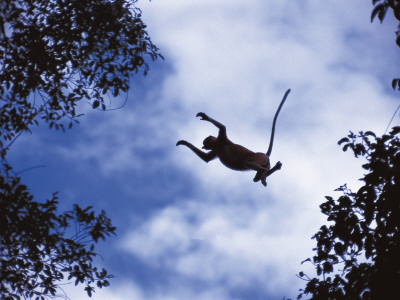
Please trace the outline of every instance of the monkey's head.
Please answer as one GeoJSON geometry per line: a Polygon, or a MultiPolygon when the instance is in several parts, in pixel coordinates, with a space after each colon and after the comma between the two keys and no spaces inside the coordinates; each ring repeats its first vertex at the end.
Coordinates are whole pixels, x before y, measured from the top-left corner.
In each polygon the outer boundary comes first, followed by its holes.
{"type": "Polygon", "coordinates": [[[202,148],[207,150],[211,150],[214,149],[217,142],[217,138],[213,136],[210,136],[206,138],[203,142],[203,146],[202,148]]]}

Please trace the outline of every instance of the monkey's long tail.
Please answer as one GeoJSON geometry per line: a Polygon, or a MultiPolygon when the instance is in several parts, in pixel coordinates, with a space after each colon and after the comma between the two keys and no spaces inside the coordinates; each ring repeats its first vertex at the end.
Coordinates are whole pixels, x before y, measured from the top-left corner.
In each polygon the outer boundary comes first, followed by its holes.
{"type": "Polygon", "coordinates": [[[291,90],[292,89],[288,89],[284,95],[283,99],[282,99],[280,104],[274,117],[272,128],[271,136],[270,141],[269,147],[266,153],[266,154],[269,158],[272,151],[273,144],[274,138],[275,127],[278,115],[287,97],[291,90]]]}

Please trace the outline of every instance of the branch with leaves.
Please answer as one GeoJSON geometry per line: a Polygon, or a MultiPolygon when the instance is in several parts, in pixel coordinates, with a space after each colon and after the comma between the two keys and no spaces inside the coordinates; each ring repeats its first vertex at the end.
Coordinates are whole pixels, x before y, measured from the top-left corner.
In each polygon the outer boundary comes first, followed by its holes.
{"type": "Polygon", "coordinates": [[[25,186],[20,183],[20,179],[15,177],[11,178],[5,176],[0,178],[0,264],[1,268],[0,277],[0,293],[4,299],[12,299],[22,297],[31,298],[38,296],[55,296],[61,281],[74,281],[76,285],[82,283],[86,285],[85,289],[90,297],[94,289],[93,284],[100,288],[109,285],[108,279],[112,277],[105,269],[100,270],[94,265],[93,261],[96,256],[95,249],[95,244],[109,236],[115,233],[116,228],[112,226],[111,221],[103,211],[96,216],[91,207],[83,209],[74,204],[73,210],[60,214],[56,212],[58,203],[57,194],[53,194],[52,198],[43,203],[35,202],[25,186]]]}
{"type": "Polygon", "coordinates": [[[367,172],[361,180],[365,184],[355,193],[345,185],[336,189],[343,194],[336,200],[327,195],[326,201],[320,205],[322,213],[326,215],[331,225],[324,225],[313,237],[317,243],[315,256],[311,259],[305,260],[313,263],[316,268],[317,277],[309,278],[302,272],[298,275],[308,281],[306,287],[299,296],[299,299],[306,295],[308,299],[389,299],[398,294],[400,282],[400,141],[400,127],[394,127],[389,134],[378,137],[371,131],[361,132],[357,135],[352,133],[339,141],[344,151],[351,150],[356,157],[364,157],[368,161],[362,166],[367,172]]]}
{"type": "Polygon", "coordinates": [[[149,68],[146,62],[146,56],[154,61],[161,56],[157,48],[151,41],[146,31],[146,26],[141,19],[141,12],[135,5],[136,1],[111,1],[107,0],[69,1],[59,0],[47,1],[5,0],[0,7],[0,52],[0,141],[12,139],[19,131],[27,131],[39,118],[47,122],[49,126],[64,129],[63,119],[68,118],[70,127],[77,116],[76,107],[80,101],[85,100],[91,103],[93,108],[107,109],[104,96],[110,93],[114,98],[122,92],[127,92],[133,75],[141,70],[146,74],[149,68]],[[36,101],[37,94],[41,101],[36,101]]]}

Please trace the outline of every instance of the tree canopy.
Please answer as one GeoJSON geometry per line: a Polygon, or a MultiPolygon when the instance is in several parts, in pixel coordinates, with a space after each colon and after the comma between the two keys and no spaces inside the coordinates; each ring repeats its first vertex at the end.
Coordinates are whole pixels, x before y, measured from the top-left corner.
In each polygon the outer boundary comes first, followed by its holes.
{"type": "Polygon", "coordinates": [[[19,296],[30,298],[49,295],[54,296],[58,289],[58,282],[65,280],[74,280],[75,284],[82,283],[86,284],[85,289],[90,297],[94,290],[93,283],[100,287],[109,285],[108,279],[113,276],[108,274],[106,270],[98,270],[93,261],[96,255],[94,248],[99,239],[104,239],[114,233],[116,228],[112,226],[111,221],[102,210],[101,214],[95,215],[91,207],[83,209],[74,204],[73,210],[60,214],[56,213],[58,200],[56,192],[51,198],[43,203],[36,202],[18,177],[0,177],[0,203],[1,207],[0,222],[1,233],[0,238],[0,293],[3,299],[19,299],[19,296]],[[74,232],[71,227],[77,228],[74,232]]]}
{"type": "Polygon", "coordinates": [[[38,118],[47,121],[49,125],[64,129],[63,119],[72,120],[76,118],[76,104],[83,99],[91,102],[94,108],[106,109],[104,95],[109,92],[114,96],[127,91],[132,73],[141,70],[146,74],[148,68],[144,55],[154,60],[160,56],[158,49],[151,41],[146,31],[146,25],[142,22],[140,11],[135,5],[136,1],[111,0],[57,0],[47,1],[5,0],[0,7],[0,97],[2,104],[0,108],[0,141],[12,139],[18,132],[27,130],[31,124],[36,123],[38,118]]]}
{"type": "Polygon", "coordinates": [[[63,131],[77,121],[77,104],[83,101],[87,102],[95,109],[107,110],[105,97],[115,97],[128,90],[132,76],[140,71],[146,75],[149,68],[146,61],[162,57],[158,49],[151,41],[146,31],[146,25],[142,22],[140,9],[135,6],[136,0],[49,0],[4,0],[0,6],[0,179],[0,292],[3,299],[35,298],[53,297],[60,288],[60,280],[84,284],[86,292],[91,296],[95,285],[100,288],[109,285],[108,280],[111,276],[108,272],[95,266],[95,243],[113,234],[116,229],[103,211],[97,214],[92,207],[82,208],[75,204],[72,210],[62,213],[57,213],[58,197],[56,192],[49,200],[36,201],[7,160],[7,154],[12,144],[23,133],[42,120],[50,126],[63,131]]]}
{"type": "MultiPolygon", "coordinates": [[[[396,32],[396,43],[400,48],[400,1],[396,0],[372,0],[374,7],[371,14],[371,23],[376,17],[381,21],[379,22],[383,22],[387,13],[388,10],[392,10],[395,17],[399,22],[398,29],[396,32]]],[[[397,78],[393,79],[392,84],[393,89],[397,89],[400,90],[400,78],[397,78]]]]}
{"type": "Polygon", "coordinates": [[[364,184],[356,193],[344,185],[337,189],[343,194],[337,199],[327,196],[325,202],[320,205],[321,210],[326,216],[331,225],[323,225],[313,237],[317,242],[315,257],[306,261],[311,261],[316,267],[318,277],[310,279],[306,274],[300,272],[300,277],[308,279],[306,287],[299,297],[310,294],[312,299],[392,299],[392,295],[399,295],[400,279],[400,172],[400,127],[394,127],[389,134],[377,138],[373,132],[361,132],[357,135],[353,133],[339,141],[345,151],[349,149],[354,152],[355,157],[365,157],[367,161],[362,167],[369,172],[361,179],[364,184]]]}
{"type": "MultiPolygon", "coordinates": [[[[320,205],[321,212],[326,215],[330,225],[323,225],[313,237],[316,241],[315,255],[303,262],[311,262],[316,268],[317,277],[311,278],[303,272],[299,272],[299,277],[307,281],[306,287],[299,293],[298,298],[339,300],[344,299],[392,299],[400,294],[400,140],[400,127],[393,127],[389,134],[385,134],[380,137],[370,131],[355,134],[351,132],[348,136],[339,141],[344,151],[351,150],[356,157],[365,157],[367,162],[361,166],[368,172],[360,179],[364,185],[355,192],[348,188],[346,184],[336,189],[343,194],[337,199],[327,195],[325,202],[320,205]]],[[[389,8],[393,10],[395,18],[400,22],[400,1],[392,0],[373,0],[374,9],[371,14],[371,22],[377,17],[382,23],[389,8]]],[[[392,88],[400,90],[400,79],[395,78],[392,83],[392,88]]],[[[400,48],[400,23],[396,42],[400,48]]]]}

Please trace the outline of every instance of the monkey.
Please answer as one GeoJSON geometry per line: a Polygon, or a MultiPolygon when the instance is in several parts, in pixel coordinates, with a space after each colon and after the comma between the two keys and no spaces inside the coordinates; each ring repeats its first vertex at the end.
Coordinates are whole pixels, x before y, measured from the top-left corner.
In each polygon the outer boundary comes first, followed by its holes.
{"type": "Polygon", "coordinates": [[[261,183],[267,187],[266,178],[282,167],[282,164],[279,160],[272,169],[269,160],[272,150],[274,138],[275,127],[278,115],[290,91],[288,88],[275,114],[272,127],[270,141],[268,149],[266,153],[254,152],[238,144],[234,143],[228,139],[225,126],[202,112],[200,112],[195,116],[200,118],[202,120],[207,121],[215,125],[219,130],[218,137],[210,136],[204,139],[202,148],[206,150],[211,150],[208,152],[204,152],[185,140],[181,140],[176,143],[176,146],[182,145],[186,146],[190,149],[200,158],[207,163],[212,160],[218,157],[222,164],[231,169],[239,171],[253,170],[257,172],[253,180],[255,182],[261,181],[261,183]]]}

